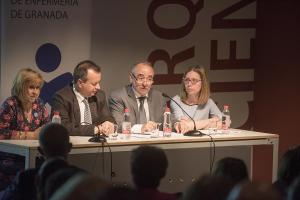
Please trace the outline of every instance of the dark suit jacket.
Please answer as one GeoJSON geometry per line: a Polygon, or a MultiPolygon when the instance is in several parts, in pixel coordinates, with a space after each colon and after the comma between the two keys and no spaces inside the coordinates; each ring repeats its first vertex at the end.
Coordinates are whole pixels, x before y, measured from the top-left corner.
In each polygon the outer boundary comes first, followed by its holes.
{"type": "Polygon", "coordinates": [[[115,124],[115,121],[112,116],[107,105],[106,98],[104,91],[100,90],[93,96],[89,98],[89,103],[93,124],[91,125],[80,125],[80,111],[78,102],[74,92],[73,91],[73,87],[74,86],[70,85],[65,87],[56,93],[53,98],[51,107],[52,113],[55,111],[59,111],[61,118],[62,124],[70,131],[70,135],[85,136],[90,136],[94,135],[94,131],[95,125],[99,125],[105,121],[109,121],[115,124]]]}
{"type": "MultiPolygon", "coordinates": [[[[123,120],[124,108],[128,108],[130,113],[130,120],[132,124],[132,125],[137,124],[138,115],[139,115],[137,101],[134,93],[132,89],[131,85],[129,85],[122,88],[112,92],[109,98],[109,108],[119,127],[119,131],[121,128],[121,124],[123,120]]],[[[163,114],[165,109],[166,103],[166,99],[163,97],[161,92],[153,89],[151,89],[148,94],[147,103],[148,101],[149,111],[149,115],[150,121],[161,123],[163,122],[163,114]]]]}

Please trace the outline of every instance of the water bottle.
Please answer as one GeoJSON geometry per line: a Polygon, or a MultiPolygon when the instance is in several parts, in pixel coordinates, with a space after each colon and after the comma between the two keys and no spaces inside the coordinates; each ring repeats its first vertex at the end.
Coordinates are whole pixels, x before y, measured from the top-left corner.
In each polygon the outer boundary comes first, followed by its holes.
{"type": "Polygon", "coordinates": [[[53,112],[52,123],[56,123],[61,124],[61,118],[58,111],[55,111],[53,112]]]}
{"type": "Polygon", "coordinates": [[[171,108],[167,107],[166,106],[164,114],[163,127],[163,136],[166,137],[170,137],[171,135],[172,129],[171,116],[170,109],[171,108]]]}
{"type": "Polygon", "coordinates": [[[122,125],[122,132],[124,135],[125,139],[129,139],[131,135],[131,128],[130,113],[128,108],[125,108],[124,111],[124,113],[122,125]]]}
{"type": "Polygon", "coordinates": [[[230,120],[230,116],[229,105],[224,105],[224,107],[222,113],[222,129],[224,129],[224,130],[229,128],[230,126],[231,121],[230,120]]]}

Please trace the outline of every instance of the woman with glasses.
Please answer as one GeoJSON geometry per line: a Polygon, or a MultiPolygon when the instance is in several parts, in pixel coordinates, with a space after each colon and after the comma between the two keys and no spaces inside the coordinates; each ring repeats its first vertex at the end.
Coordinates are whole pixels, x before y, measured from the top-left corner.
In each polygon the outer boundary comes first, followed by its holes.
{"type": "MultiPolygon", "coordinates": [[[[18,72],[13,83],[13,86],[11,91],[12,95],[5,100],[0,108],[0,140],[6,139],[19,140],[28,140],[37,139],[42,126],[50,121],[48,112],[43,102],[39,97],[42,86],[44,81],[41,75],[37,72],[29,68],[25,68],[18,72]]],[[[10,181],[19,170],[24,169],[24,157],[16,155],[0,152],[0,190],[7,186],[10,181]]]]}
{"type": "Polygon", "coordinates": [[[217,106],[214,102],[210,97],[210,93],[209,84],[205,72],[204,68],[194,67],[189,69],[184,73],[180,95],[178,95],[173,98],[182,108],[182,109],[175,103],[171,101],[170,103],[171,109],[176,121],[175,126],[176,131],[180,133],[185,133],[192,130],[197,129],[206,129],[212,127],[216,127],[216,128],[221,126],[221,119],[220,121],[221,112],[217,106]],[[194,122],[190,118],[190,117],[194,118],[196,127],[194,127],[194,122]],[[189,115],[188,117],[184,111],[186,111],[189,115]]]}

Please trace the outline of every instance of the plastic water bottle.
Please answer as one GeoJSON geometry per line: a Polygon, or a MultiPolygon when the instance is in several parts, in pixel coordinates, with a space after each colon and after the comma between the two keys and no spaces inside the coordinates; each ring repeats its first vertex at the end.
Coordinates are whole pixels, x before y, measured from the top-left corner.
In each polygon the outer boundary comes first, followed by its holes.
{"type": "Polygon", "coordinates": [[[229,105],[224,105],[224,107],[222,113],[222,129],[226,130],[227,129],[230,127],[231,119],[230,121],[230,116],[229,105]]]}
{"type": "Polygon", "coordinates": [[[53,112],[52,123],[56,123],[61,124],[61,119],[60,115],[58,111],[55,111],[53,112]]]}
{"type": "Polygon", "coordinates": [[[163,136],[166,137],[170,137],[171,135],[172,129],[171,116],[170,109],[171,108],[167,107],[166,106],[164,114],[163,127],[163,136]]]}
{"type": "Polygon", "coordinates": [[[122,125],[122,132],[124,135],[125,139],[129,139],[131,135],[131,128],[130,113],[128,108],[125,108],[124,111],[124,113],[122,125]]]}

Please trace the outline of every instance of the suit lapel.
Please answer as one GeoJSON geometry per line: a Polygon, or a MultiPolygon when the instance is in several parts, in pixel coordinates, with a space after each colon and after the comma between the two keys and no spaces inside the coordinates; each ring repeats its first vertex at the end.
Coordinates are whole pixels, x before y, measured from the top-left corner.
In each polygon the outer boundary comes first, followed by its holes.
{"type": "Polygon", "coordinates": [[[73,90],[73,87],[71,87],[70,86],[72,95],[73,99],[72,97],[73,105],[74,113],[73,113],[75,124],[80,124],[80,115],[81,117],[80,113],[80,109],[79,106],[78,101],[75,94],[73,90]]]}
{"type": "Polygon", "coordinates": [[[153,102],[152,95],[153,97],[152,92],[154,90],[150,89],[150,92],[149,90],[147,101],[149,109],[149,119],[150,121],[154,121],[154,112],[155,106],[153,102]]]}
{"type": "Polygon", "coordinates": [[[132,85],[128,85],[126,88],[126,91],[129,98],[129,101],[128,102],[131,107],[130,109],[129,107],[132,117],[136,118],[133,120],[135,121],[137,120],[138,112],[138,108],[136,98],[131,86],[132,85]]]}

